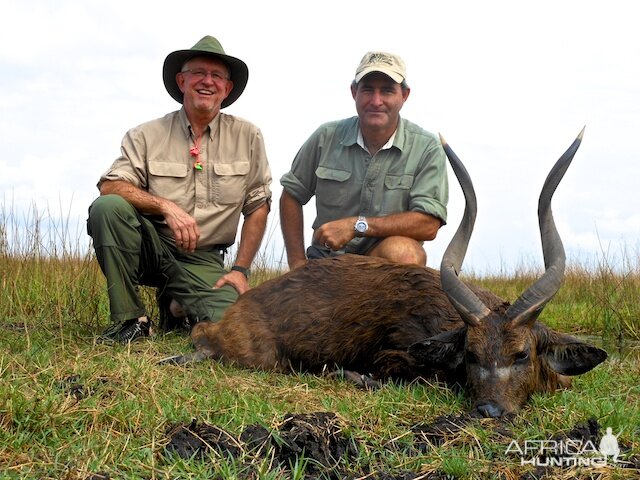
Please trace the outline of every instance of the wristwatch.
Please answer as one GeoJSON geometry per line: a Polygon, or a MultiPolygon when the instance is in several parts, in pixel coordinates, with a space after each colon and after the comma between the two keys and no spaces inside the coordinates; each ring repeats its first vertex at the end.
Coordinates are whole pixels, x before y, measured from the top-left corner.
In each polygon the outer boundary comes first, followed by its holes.
{"type": "Polygon", "coordinates": [[[249,268],[233,265],[230,270],[233,271],[237,271],[241,273],[248,279],[250,274],[250,272],[249,268]]]}
{"type": "Polygon", "coordinates": [[[368,229],[368,224],[366,218],[363,216],[359,216],[357,220],[354,225],[355,235],[357,237],[364,237],[366,232],[368,229]]]}

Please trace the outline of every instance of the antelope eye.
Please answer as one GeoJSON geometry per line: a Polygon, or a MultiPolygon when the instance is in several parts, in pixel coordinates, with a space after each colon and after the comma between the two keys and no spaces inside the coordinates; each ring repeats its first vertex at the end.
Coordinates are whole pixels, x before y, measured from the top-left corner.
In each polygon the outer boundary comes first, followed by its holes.
{"type": "Polygon", "coordinates": [[[529,356],[528,351],[524,350],[526,351],[521,351],[516,353],[514,356],[515,362],[523,362],[527,360],[529,356]]]}

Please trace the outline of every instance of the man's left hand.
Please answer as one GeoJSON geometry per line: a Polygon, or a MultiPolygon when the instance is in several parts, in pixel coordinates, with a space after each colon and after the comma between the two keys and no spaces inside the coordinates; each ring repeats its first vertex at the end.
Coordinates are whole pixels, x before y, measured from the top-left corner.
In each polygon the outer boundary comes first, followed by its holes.
{"type": "Polygon", "coordinates": [[[314,243],[325,246],[325,247],[335,251],[339,250],[355,237],[354,225],[357,217],[348,217],[343,219],[328,222],[320,226],[314,233],[314,243]]]}
{"type": "Polygon", "coordinates": [[[220,288],[227,284],[231,285],[240,295],[244,293],[250,289],[247,279],[244,274],[238,271],[231,271],[223,276],[218,280],[214,286],[214,288],[220,288]]]}

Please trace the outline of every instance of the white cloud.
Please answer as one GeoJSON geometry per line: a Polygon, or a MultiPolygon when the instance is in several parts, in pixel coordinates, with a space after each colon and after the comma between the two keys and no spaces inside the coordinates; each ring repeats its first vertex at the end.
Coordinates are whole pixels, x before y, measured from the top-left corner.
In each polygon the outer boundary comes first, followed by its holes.
{"type": "MultiPolygon", "coordinates": [[[[554,209],[568,250],[598,254],[601,244],[635,245],[639,236],[635,194],[640,162],[635,136],[640,120],[640,62],[640,42],[633,2],[612,0],[606,6],[594,1],[535,2],[487,1],[418,2],[400,5],[375,0],[349,2],[330,0],[321,3],[240,1],[223,3],[196,0],[182,6],[168,1],[144,2],[63,0],[57,3],[5,1],[0,27],[0,147],[1,193],[27,204],[34,200],[54,206],[72,200],[72,211],[81,219],[95,193],[96,179],[118,154],[120,140],[127,129],[178,107],[162,86],[161,65],[169,51],[189,47],[205,33],[219,37],[228,53],[244,58],[251,70],[246,93],[228,111],[254,121],[264,133],[274,175],[274,191],[279,195],[278,178],[287,170],[298,147],[320,123],[354,114],[349,86],[356,64],[367,49],[382,49],[399,53],[406,59],[412,92],[402,114],[431,131],[441,131],[468,167],[479,195],[478,223],[469,249],[468,265],[479,270],[517,264],[522,258],[538,260],[540,249],[535,215],[537,196],[547,171],[586,123],[584,142],[554,199],[554,209]]],[[[452,175],[449,224],[429,248],[430,264],[435,265],[455,229],[463,208],[457,183],[452,175]]]]}

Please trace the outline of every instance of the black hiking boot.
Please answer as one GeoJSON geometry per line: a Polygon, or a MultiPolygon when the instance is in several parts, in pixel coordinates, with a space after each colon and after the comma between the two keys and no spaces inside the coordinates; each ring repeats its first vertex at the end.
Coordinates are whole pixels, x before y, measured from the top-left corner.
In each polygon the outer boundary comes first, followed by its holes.
{"type": "Polygon", "coordinates": [[[148,319],[133,319],[127,321],[117,330],[108,329],[100,336],[100,340],[107,342],[121,343],[123,344],[130,343],[140,338],[151,336],[152,321],[148,319]]]}

